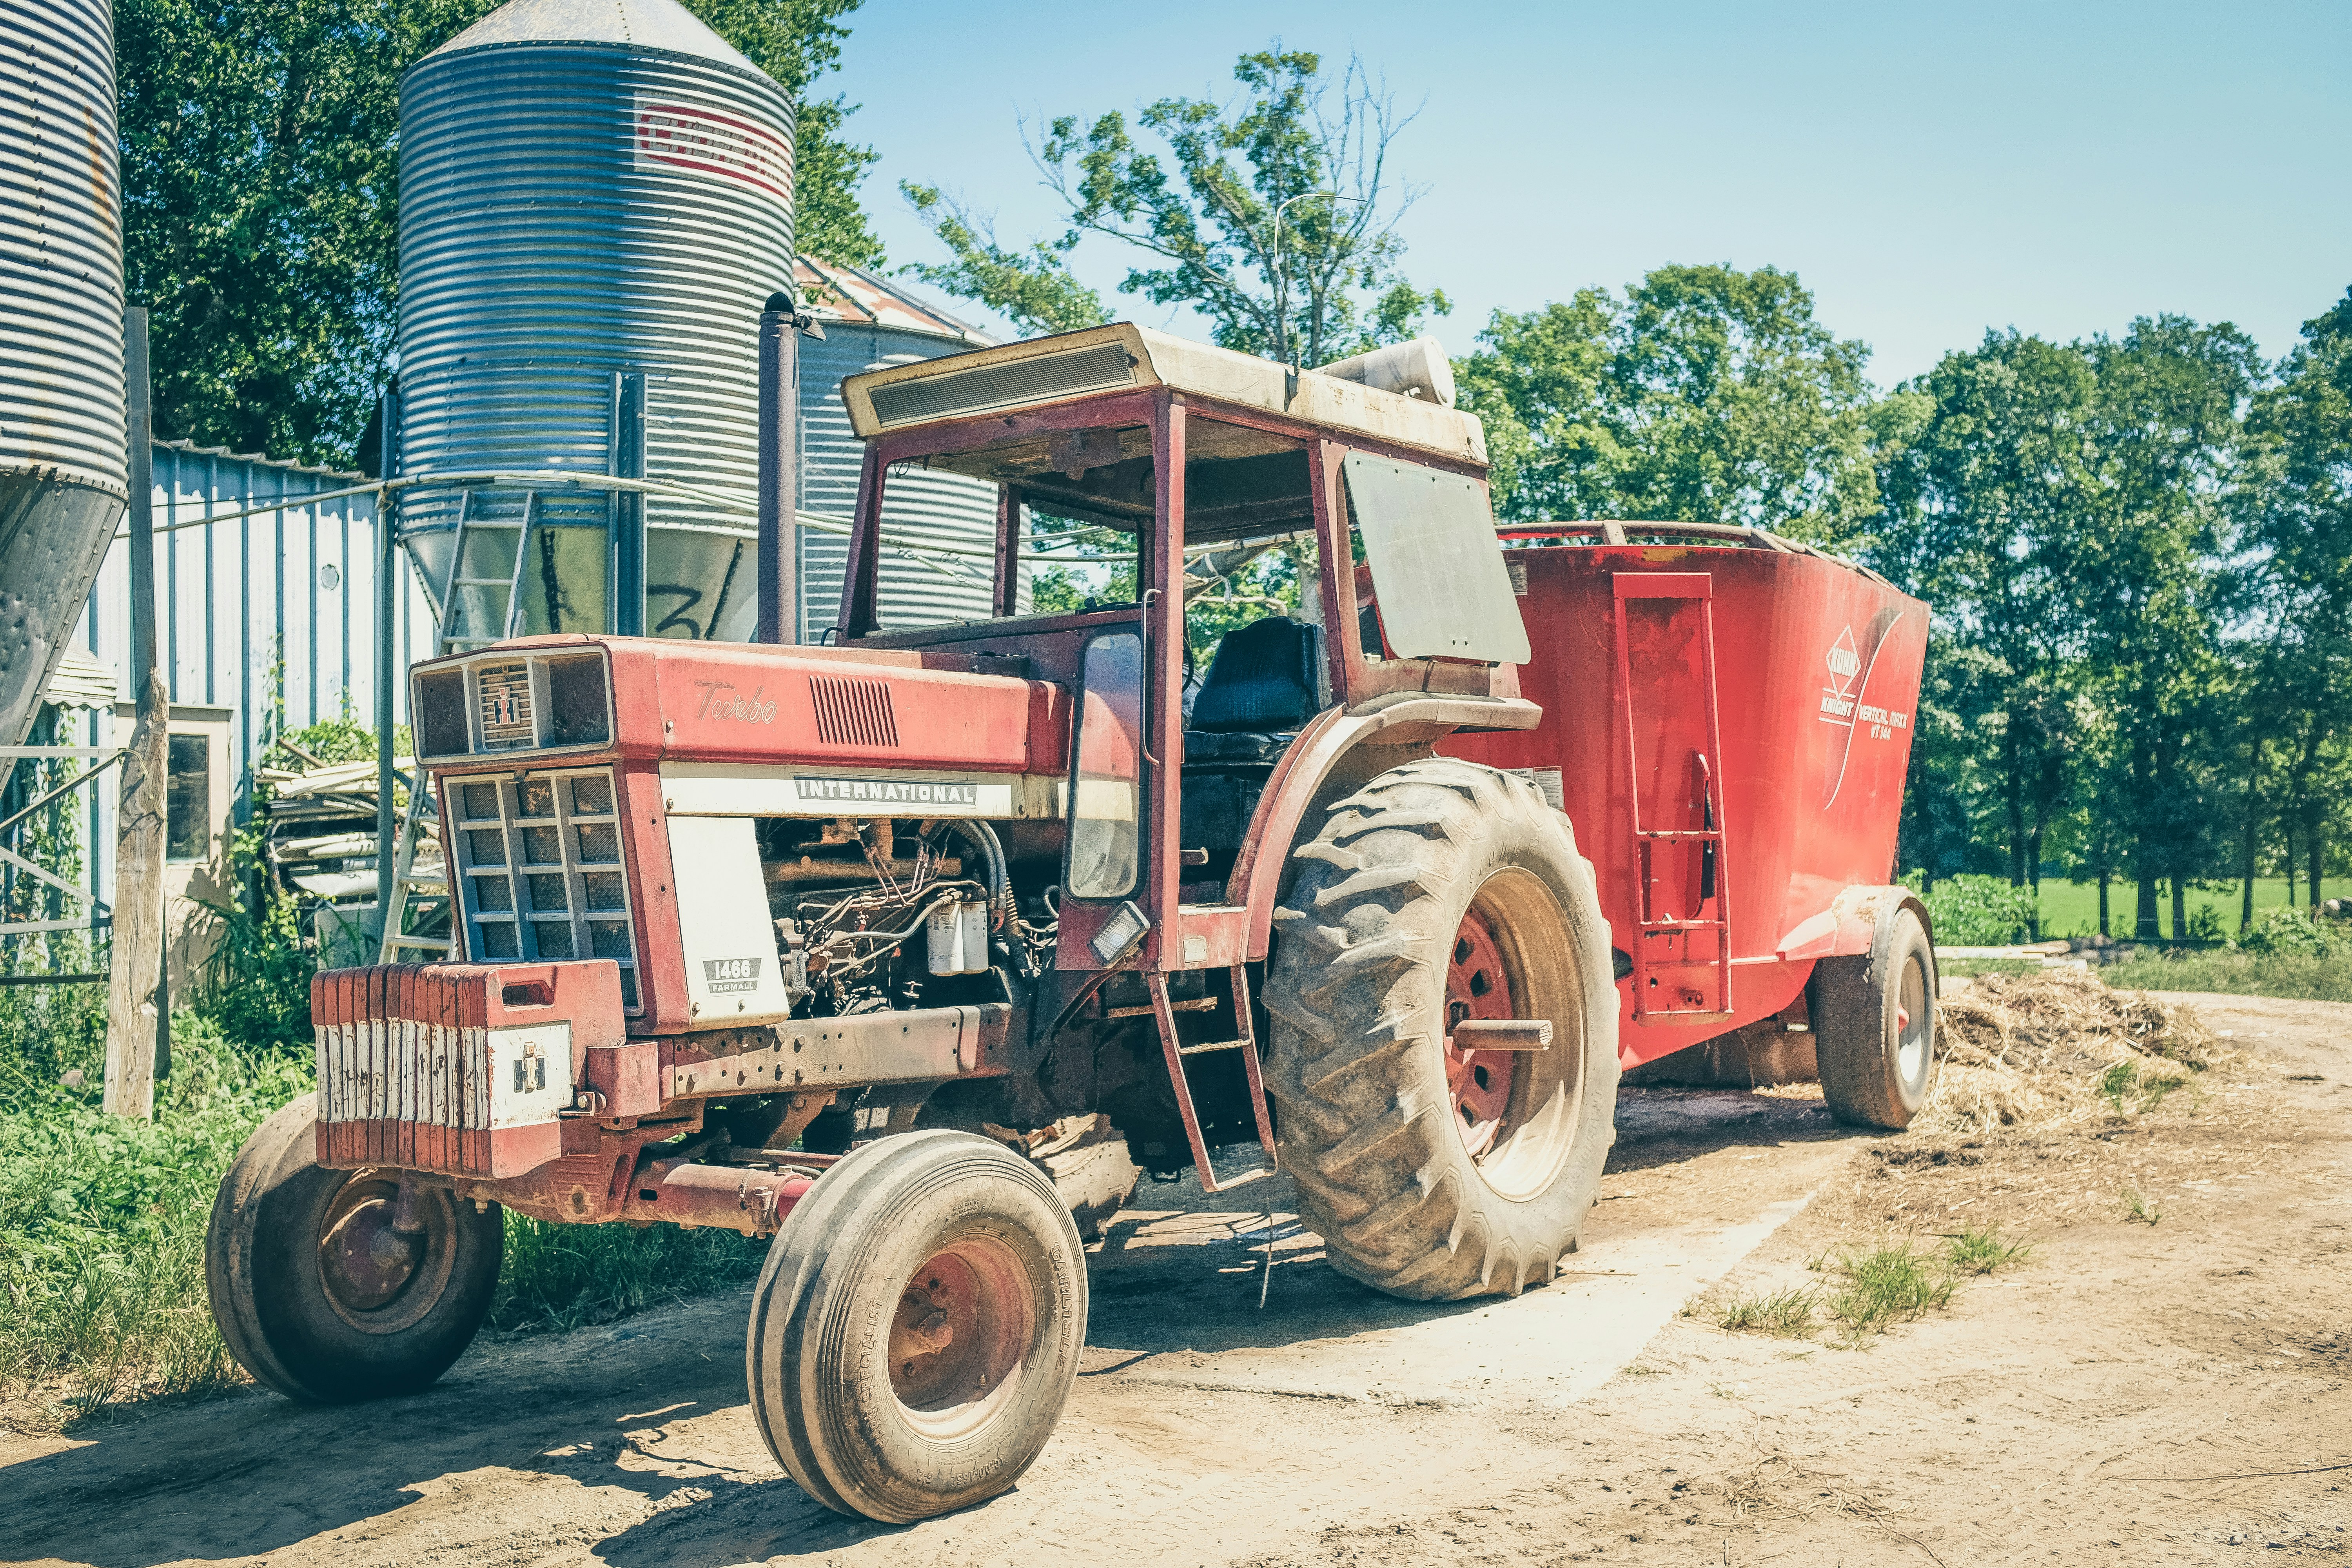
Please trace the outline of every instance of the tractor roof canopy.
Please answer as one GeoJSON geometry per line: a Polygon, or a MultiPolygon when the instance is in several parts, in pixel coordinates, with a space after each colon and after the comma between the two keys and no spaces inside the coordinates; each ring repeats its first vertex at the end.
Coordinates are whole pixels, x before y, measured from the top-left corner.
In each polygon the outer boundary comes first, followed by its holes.
{"type": "MultiPolygon", "coordinates": [[[[1017,411],[1082,396],[1161,387],[1238,405],[1483,468],[1487,461],[1483,429],[1470,414],[1310,371],[1297,372],[1255,355],[1195,342],[1124,322],[855,375],[842,384],[855,432],[863,439],[929,424],[1017,411]]],[[[1041,450],[1037,470],[1050,467],[1041,450]]]]}

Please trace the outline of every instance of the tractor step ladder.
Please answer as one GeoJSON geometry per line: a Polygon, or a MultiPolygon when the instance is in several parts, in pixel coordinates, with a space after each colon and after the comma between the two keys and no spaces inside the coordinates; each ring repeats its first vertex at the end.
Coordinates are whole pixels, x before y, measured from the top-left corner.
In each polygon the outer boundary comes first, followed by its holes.
{"type": "MultiPolygon", "coordinates": [[[[1620,572],[1613,574],[1616,703],[1623,733],[1623,780],[1631,840],[1633,1014],[1637,1024],[1685,1025],[1724,1021],[1732,1012],[1731,942],[1725,824],[1720,783],[1709,760],[1722,757],[1710,574],[1620,572]],[[1706,718],[1706,752],[1695,757],[1701,825],[1697,829],[1645,829],[1642,820],[1642,779],[1637,753],[1628,601],[1696,602],[1700,637],[1698,680],[1706,718]],[[1659,916],[1654,906],[1653,851],[1675,845],[1696,847],[1701,855],[1700,898],[1685,917],[1659,916]],[[1711,995],[1701,996],[1701,1005],[1657,1005],[1653,1003],[1652,944],[1660,938],[1676,943],[1681,956],[1655,966],[1681,974],[1709,968],[1711,995]],[[1694,937],[1713,939],[1712,959],[1696,963],[1689,955],[1694,937]],[[1700,918],[1711,901],[1712,918],[1700,918]]],[[[1684,1001],[1678,986],[1674,1003],[1684,1001]]]]}
{"type": "MultiPolygon", "coordinates": [[[[520,518],[478,518],[473,515],[475,491],[460,491],[460,506],[449,566],[441,589],[435,657],[491,645],[517,634],[520,621],[521,586],[538,510],[538,492],[525,491],[520,518]],[[467,544],[475,535],[509,532],[516,535],[513,569],[507,577],[463,576],[467,544]],[[477,590],[492,592],[502,597],[496,618],[502,628],[497,636],[468,635],[460,612],[461,594],[477,590]]],[[[451,893],[440,865],[417,866],[416,849],[428,817],[437,822],[438,813],[422,770],[412,766],[408,803],[396,837],[392,887],[382,900],[383,916],[379,963],[401,963],[404,949],[446,955],[452,946],[449,938],[410,933],[403,930],[413,890],[424,890],[426,898],[448,899],[451,893]]],[[[456,925],[456,908],[451,905],[452,931],[456,925]]]]}
{"type": "Polygon", "coordinates": [[[1225,1192],[1277,1173],[1278,1162],[1251,1016],[1251,1003],[1245,966],[1237,964],[1229,969],[1237,1038],[1188,1045],[1181,1043],[1176,1026],[1176,1006],[1168,995],[1167,974],[1156,971],[1146,975],[1146,982],[1168,1069],[1202,1191],[1207,1194],[1225,1192]],[[1240,1051],[1264,1159],[1264,1167],[1223,1182],[1217,1180],[1183,1064],[1184,1058],[1227,1051],[1240,1051]]]}

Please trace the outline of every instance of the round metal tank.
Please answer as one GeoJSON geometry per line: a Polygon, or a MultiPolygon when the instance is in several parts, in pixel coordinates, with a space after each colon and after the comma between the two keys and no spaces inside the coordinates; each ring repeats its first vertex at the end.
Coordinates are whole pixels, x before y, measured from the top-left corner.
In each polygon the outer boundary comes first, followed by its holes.
{"type": "Polygon", "coordinates": [[[126,500],[123,282],[112,16],[110,0],[0,0],[0,742],[18,743],[37,713],[39,692],[70,637],[126,500]]]}
{"type": "MultiPolygon", "coordinates": [[[[803,337],[799,345],[800,509],[815,518],[848,521],[854,509],[864,457],[839,392],[847,375],[991,346],[992,340],[861,269],[803,257],[796,274],[798,295],[826,332],[823,341],[803,337]]],[[[885,536],[918,538],[955,554],[886,548],[877,568],[877,601],[886,630],[990,616],[996,488],[954,474],[903,470],[893,474],[885,489],[885,536]]],[[[802,641],[816,642],[837,620],[847,541],[842,533],[805,520],[798,531],[802,641]]]]}
{"type": "MultiPolygon", "coordinates": [[[[744,640],[755,630],[757,321],[762,302],[792,278],[793,110],[782,89],[674,0],[512,0],[409,70],[400,89],[400,471],[404,474],[559,469],[597,475],[617,472],[615,374],[645,375],[645,478],[692,486],[736,503],[731,507],[656,496],[646,502],[646,630],[654,635],[744,640]]],[[[517,631],[611,630],[604,496],[541,493],[517,631]]],[[[450,551],[462,505],[472,521],[520,521],[523,490],[412,490],[402,500],[400,534],[436,597],[451,576],[450,551]]],[[[516,530],[470,529],[462,577],[504,581],[513,573],[516,530]]],[[[477,590],[460,607],[470,635],[499,633],[503,588],[477,590]]]]}

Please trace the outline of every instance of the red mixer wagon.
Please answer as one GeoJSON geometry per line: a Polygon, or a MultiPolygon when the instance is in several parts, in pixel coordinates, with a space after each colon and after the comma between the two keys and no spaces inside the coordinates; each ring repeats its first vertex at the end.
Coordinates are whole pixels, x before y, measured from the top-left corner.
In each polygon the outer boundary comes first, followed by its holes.
{"type": "Polygon", "coordinates": [[[1850,960],[1886,968],[1895,1070],[1891,1082],[1855,1075],[1843,1038],[1822,1063],[1832,1107],[1851,1121],[1900,1126],[1925,1091],[1935,973],[1923,905],[1895,882],[1897,829],[1927,636],[1927,607],[1874,574],[1759,531],[1676,524],[1594,523],[1505,530],[1506,561],[1532,641],[1519,688],[1546,715],[1536,731],[1452,738],[1444,752],[1502,768],[1540,770],[1592,860],[1621,975],[1620,1061],[1628,1068],[1739,1030],[1762,1052],[1773,1035],[1836,1033],[1850,1023],[1876,1024],[1822,997],[1871,983],[1850,960]]]}

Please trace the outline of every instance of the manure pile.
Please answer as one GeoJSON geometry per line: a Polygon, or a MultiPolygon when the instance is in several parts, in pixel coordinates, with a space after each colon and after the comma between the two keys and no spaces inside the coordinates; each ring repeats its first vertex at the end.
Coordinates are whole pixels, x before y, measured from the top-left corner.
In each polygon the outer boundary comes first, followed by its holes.
{"type": "Polygon", "coordinates": [[[2047,971],[2019,975],[1987,975],[1940,1001],[1937,1082],[1912,1131],[1963,1132],[2051,1128],[2116,1113],[2154,1109],[2168,1094],[2232,1055],[2189,1006],[2167,1004],[2150,994],[2113,990],[2082,971],[2047,971]]]}

